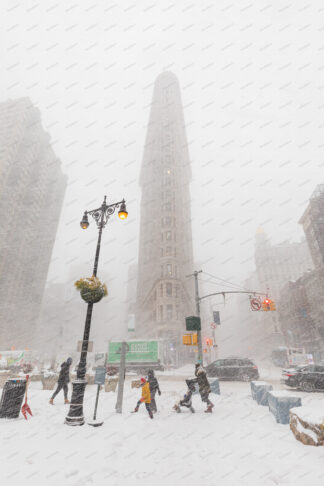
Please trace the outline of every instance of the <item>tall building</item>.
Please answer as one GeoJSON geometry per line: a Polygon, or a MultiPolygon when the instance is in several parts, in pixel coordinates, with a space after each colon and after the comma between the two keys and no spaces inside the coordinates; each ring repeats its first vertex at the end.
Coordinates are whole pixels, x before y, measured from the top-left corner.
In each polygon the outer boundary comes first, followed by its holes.
{"type": "Polygon", "coordinates": [[[277,312],[252,311],[250,305],[246,305],[246,300],[243,296],[239,305],[240,318],[244,327],[248,345],[248,350],[250,355],[260,358],[266,358],[270,356],[272,349],[285,343],[284,331],[281,327],[281,319],[279,322],[279,308],[282,304],[281,297],[284,286],[291,280],[296,280],[313,266],[305,239],[300,242],[290,242],[286,241],[279,244],[272,244],[262,228],[259,228],[256,233],[255,246],[255,258],[256,272],[244,284],[245,288],[262,292],[268,293],[270,298],[274,300],[277,308],[277,312]]]}
{"type": "Polygon", "coordinates": [[[311,197],[308,205],[299,222],[303,227],[315,268],[324,265],[324,184],[320,184],[316,188],[311,197]]]}
{"type": "Polygon", "coordinates": [[[164,339],[170,351],[169,361],[175,363],[181,349],[180,343],[184,328],[184,317],[192,312],[193,295],[193,280],[185,276],[193,272],[193,258],[189,185],[191,178],[191,171],[179,83],[175,75],[167,71],[158,77],[155,83],[140,177],[140,185],[142,191],[137,293],[136,318],[136,337],[164,339]]]}
{"type": "Polygon", "coordinates": [[[263,230],[259,228],[256,235],[255,252],[255,261],[260,291],[265,291],[269,290],[270,297],[276,300],[280,298],[280,292],[283,286],[290,280],[296,280],[305,272],[313,267],[311,258],[306,241],[296,242],[291,242],[287,241],[273,245],[267,237],[263,230]]]}
{"type": "Polygon", "coordinates": [[[281,328],[285,335],[287,343],[291,345],[304,348],[309,353],[313,354],[315,361],[324,360],[324,303],[323,299],[324,289],[324,183],[317,186],[311,197],[308,205],[299,222],[303,227],[309,249],[313,262],[315,268],[305,273],[298,279],[294,279],[287,284],[282,291],[279,311],[279,315],[281,328]]]}
{"type": "Polygon", "coordinates": [[[316,362],[324,359],[324,304],[323,300],[324,288],[324,266],[322,266],[306,273],[295,281],[290,281],[282,290],[281,304],[279,307],[279,315],[281,328],[286,338],[286,343],[291,346],[305,348],[306,352],[312,354],[316,362]]]}
{"type": "Polygon", "coordinates": [[[1,216],[0,235],[0,337],[2,349],[13,347],[20,348],[33,347],[34,333],[38,318],[60,214],[67,182],[66,176],[62,173],[60,162],[51,148],[49,135],[43,129],[39,110],[31,102],[27,97],[0,103],[0,212],[1,216]]]}

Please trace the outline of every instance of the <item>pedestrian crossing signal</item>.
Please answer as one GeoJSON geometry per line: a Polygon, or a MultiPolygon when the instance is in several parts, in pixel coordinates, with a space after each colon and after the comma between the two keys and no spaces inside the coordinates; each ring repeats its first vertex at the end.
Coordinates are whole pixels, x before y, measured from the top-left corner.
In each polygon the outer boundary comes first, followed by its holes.
{"type": "Polygon", "coordinates": [[[192,345],[197,345],[198,343],[198,338],[197,334],[192,334],[192,345]]]}
{"type": "Polygon", "coordinates": [[[189,346],[193,345],[197,345],[198,343],[198,338],[196,333],[194,334],[186,334],[182,336],[182,343],[185,345],[189,345],[189,346]]]}

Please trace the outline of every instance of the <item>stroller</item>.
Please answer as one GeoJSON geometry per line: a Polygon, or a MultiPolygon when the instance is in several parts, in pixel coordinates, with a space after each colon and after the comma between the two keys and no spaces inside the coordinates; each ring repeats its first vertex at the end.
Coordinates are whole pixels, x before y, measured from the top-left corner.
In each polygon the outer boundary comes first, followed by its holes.
{"type": "Polygon", "coordinates": [[[175,404],[173,408],[177,413],[181,413],[181,407],[185,407],[189,408],[192,413],[196,413],[193,407],[192,406],[192,396],[195,391],[195,387],[196,379],[192,379],[190,380],[186,380],[186,383],[188,387],[188,389],[182,400],[181,400],[176,404],[175,404]]]}

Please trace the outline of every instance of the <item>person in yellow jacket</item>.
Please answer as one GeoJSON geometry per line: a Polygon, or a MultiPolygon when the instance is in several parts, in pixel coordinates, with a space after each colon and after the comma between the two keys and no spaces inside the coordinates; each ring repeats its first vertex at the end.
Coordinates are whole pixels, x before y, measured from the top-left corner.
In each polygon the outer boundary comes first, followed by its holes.
{"type": "Polygon", "coordinates": [[[145,378],[141,378],[142,395],[140,400],[137,403],[136,408],[135,406],[134,412],[138,412],[140,404],[145,402],[145,406],[148,412],[151,419],[153,419],[153,414],[151,408],[151,400],[150,387],[149,383],[145,378]]]}

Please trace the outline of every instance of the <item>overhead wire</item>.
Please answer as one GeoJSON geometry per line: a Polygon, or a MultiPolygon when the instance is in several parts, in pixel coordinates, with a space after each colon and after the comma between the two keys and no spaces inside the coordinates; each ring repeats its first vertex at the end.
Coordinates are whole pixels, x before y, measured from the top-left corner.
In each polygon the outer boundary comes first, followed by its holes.
{"type": "Polygon", "coordinates": [[[237,284],[235,284],[219,277],[217,277],[207,272],[203,271],[202,273],[206,274],[206,275],[210,276],[210,277],[220,281],[231,285],[231,286],[247,291],[250,289],[247,289],[241,285],[237,284]]]}
{"type": "Polygon", "coordinates": [[[231,289],[242,290],[232,285],[228,285],[211,281],[210,280],[206,280],[199,278],[198,279],[199,281],[210,284],[225,287],[231,289]]]}

